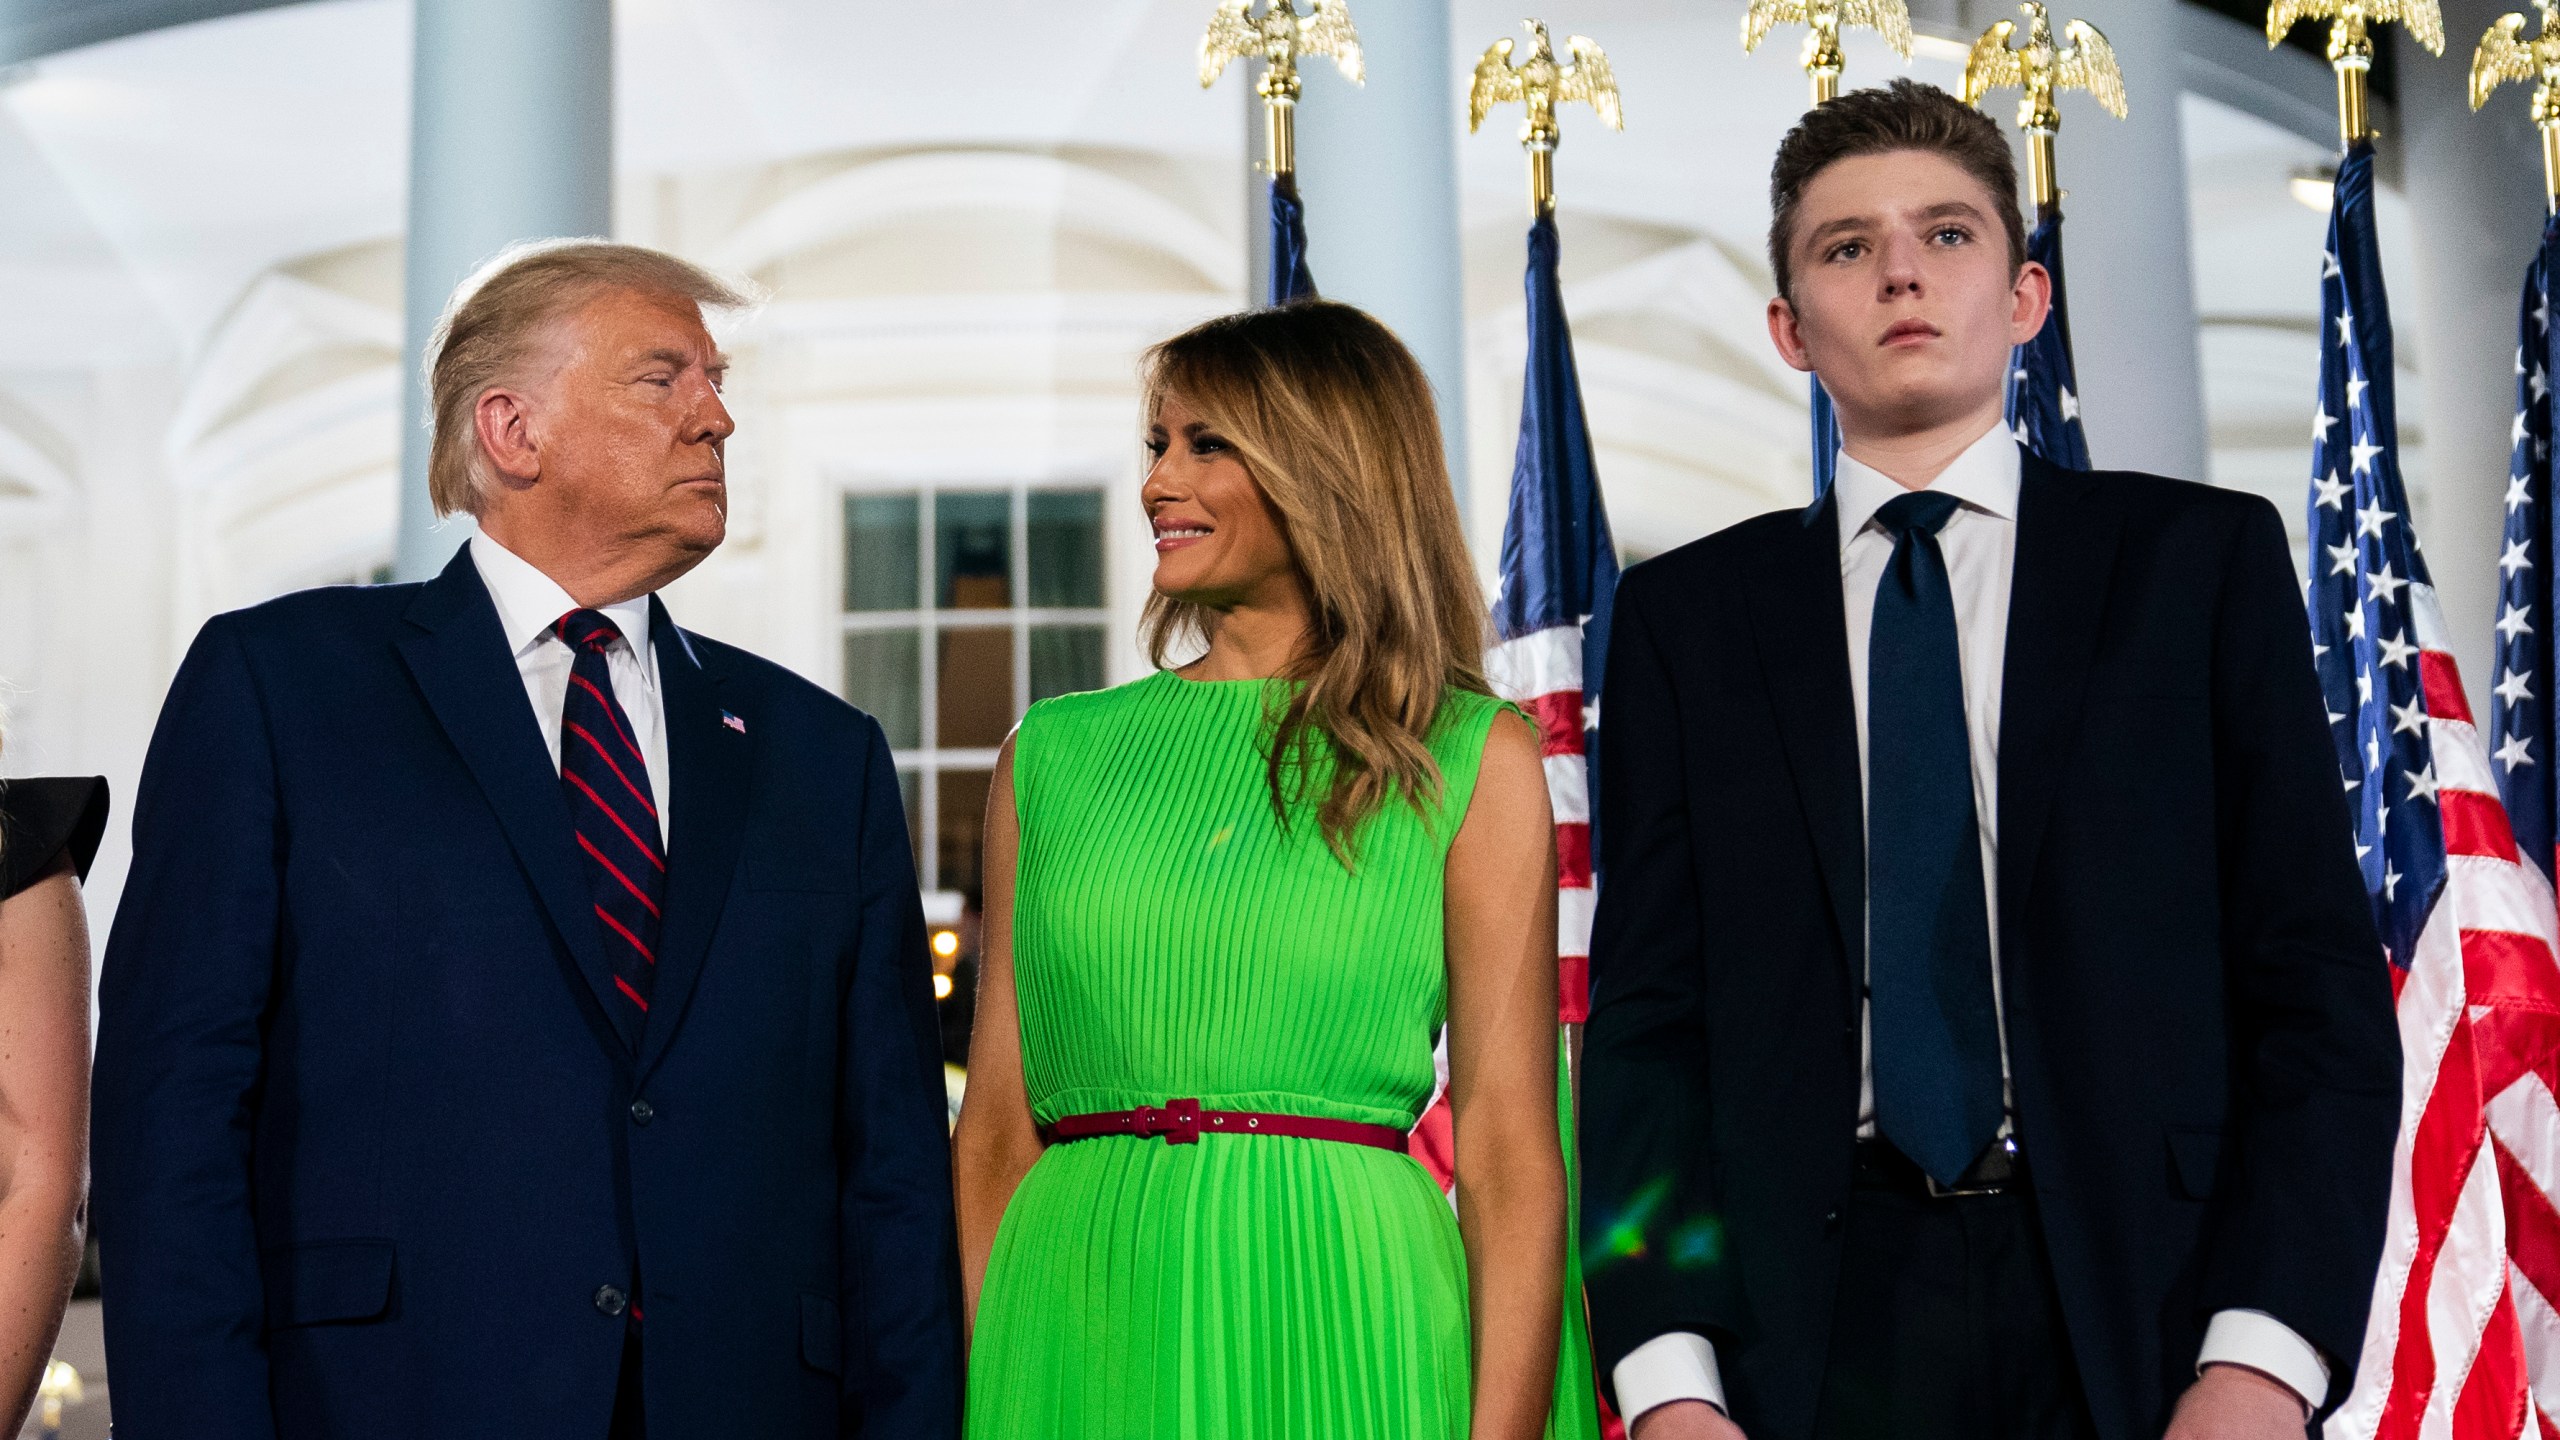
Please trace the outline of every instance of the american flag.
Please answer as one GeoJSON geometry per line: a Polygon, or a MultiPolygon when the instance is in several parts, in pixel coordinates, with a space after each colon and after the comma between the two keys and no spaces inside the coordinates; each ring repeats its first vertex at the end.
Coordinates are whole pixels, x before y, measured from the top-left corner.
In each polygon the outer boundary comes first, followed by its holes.
{"type": "MultiPolygon", "coordinates": [[[[1500,559],[1500,588],[1491,613],[1496,640],[1485,665],[1497,692],[1521,705],[1541,726],[1545,770],[1556,826],[1559,869],[1558,924],[1561,1023],[1580,1024],[1589,1014],[1588,958],[1593,908],[1590,730],[1598,723],[1600,686],[1618,563],[1594,464],[1557,272],[1558,237],[1552,216],[1541,216],[1529,231],[1526,300],[1528,345],[1521,425],[1500,559]]],[[[1412,1150],[1447,1186],[1450,1177],[1446,1105],[1435,1099],[1415,1133],[1412,1150]]]]}
{"type": "MultiPolygon", "coordinates": [[[[2554,895],[2546,874],[2521,859],[2492,773],[2492,758],[2468,711],[2397,464],[2391,330],[2375,237],[2370,145],[2350,150],[2336,179],[2323,274],[2322,369],[2315,420],[2307,594],[2316,660],[2352,805],[2356,848],[2387,955],[2405,1056],[2402,1108],[2386,1241],[2354,1390],[2327,1425],[2332,1440],[2500,1440],[2535,1434],[2528,1348],[2560,1360],[2551,1310],[2510,1251],[2535,1222],[2517,1203],[2538,1207],[2541,1243],[2534,1257],[2514,1252],[2522,1265],[2560,1261],[2560,1232],[2543,1191],[2528,1182],[2560,1160],[2550,1045],[2541,1045],[2540,1075],[2514,1063],[2537,1031],[2547,1040],[2560,1009],[2515,1012],[2514,999],[2534,992],[2549,996],[2556,972],[2554,895]]],[[[2546,1401],[2540,1434],[2555,1435],[2546,1401]]]]}
{"type": "Polygon", "coordinates": [[[1832,401],[1818,377],[1810,380],[1810,421],[1812,457],[1813,500],[1817,506],[1828,493],[1836,478],[1837,456],[1842,441],[1832,401]]]}
{"type": "Polygon", "coordinates": [[[1501,585],[1492,615],[1497,642],[1486,661],[1496,689],[1528,710],[1543,730],[1546,777],[1555,815],[1559,864],[1560,1018],[1576,1024],[1588,1017],[1588,957],[1593,908],[1589,729],[1598,722],[1603,663],[1619,567],[1596,472],[1557,275],[1558,243],[1553,217],[1540,217],[1530,232],[1526,288],[1528,346],[1521,426],[1500,558],[1501,585]]]}
{"type": "MultiPolygon", "coordinates": [[[[2519,849],[2547,888],[2553,876],[2556,803],[2551,697],[2555,671],[2552,629],[2552,287],[2560,269],[2560,222],[2552,224],[2528,270],[2520,307],[2516,376],[2517,402],[2502,554],[2492,758],[2519,849]]],[[[2560,990],[2546,956],[2525,951],[2532,962],[2507,972],[2486,1003],[2496,1008],[2471,1022],[2482,1032],[2489,1141],[2497,1160],[2510,1264],[2510,1285],[2527,1360],[2526,1378],[2542,1435],[2560,1434],[2560,1205],[2560,1104],[2560,990]]]]}
{"type": "Polygon", "coordinates": [[[2555,243],[2560,243],[2560,219],[2545,230],[2541,249],[2527,269],[2520,307],[2518,344],[2514,365],[2517,392],[2500,569],[2501,587],[2492,729],[2500,789],[2519,848],[2549,878],[2554,864],[2555,786],[2560,786],[2553,732],[2554,632],[2549,620],[2552,496],[2550,364],[2553,357],[2550,317],[2555,243]]]}
{"type": "Polygon", "coordinates": [[[2042,212],[2027,242],[2028,258],[2042,265],[2052,278],[2052,305],[2038,334],[2014,350],[2006,416],[2019,443],[2054,465],[2073,470],[2091,469],[2087,444],[2079,416],[2076,379],[2070,346],[2062,252],[2062,213],[2056,208],[2042,212]]]}
{"type": "Polygon", "coordinates": [[[1308,245],[1304,222],[1304,209],[1291,175],[1274,175],[1269,184],[1270,271],[1267,303],[1276,306],[1318,294],[1307,263],[1308,245]]]}

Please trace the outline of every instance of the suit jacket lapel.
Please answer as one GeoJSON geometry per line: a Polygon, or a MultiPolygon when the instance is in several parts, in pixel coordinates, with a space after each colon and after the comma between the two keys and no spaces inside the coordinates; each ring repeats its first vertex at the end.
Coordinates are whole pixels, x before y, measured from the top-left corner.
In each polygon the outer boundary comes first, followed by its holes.
{"type": "Polygon", "coordinates": [[[626,1048],[638,1039],[638,1023],[617,995],[585,878],[580,869],[572,821],[492,601],[465,548],[436,579],[423,586],[405,617],[419,629],[397,645],[434,714],[476,778],[555,929],[596,1000],[596,1018],[622,1036],[626,1048]]]}
{"type": "Polygon", "coordinates": [[[722,707],[723,676],[673,623],[662,603],[652,600],[651,616],[665,716],[672,812],[668,875],[656,973],[639,1062],[642,1081],[664,1054],[683,1017],[723,911],[739,855],[748,812],[756,742],[746,728],[749,718],[722,707]]]}
{"type": "Polygon", "coordinates": [[[2122,521],[2113,494],[2102,481],[2059,471],[2030,452],[2024,457],[2003,675],[1998,771],[1999,903],[2004,969],[2019,956],[2018,934],[2041,843],[2077,735],[2089,665],[2099,637],[2122,521]]]}
{"type": "Polygon", "coordinates": [[[1837,521],[1828,497],[1810,509],[1802,526],[1786,527],[1775,549],[1762,555],[1762,573],[1746,587],[1754,637],[1794,783],[1810,829],[1851,977],[1863,971],[1865,891],[1864,823],[1853,699],[1848,668],[1837,521]]]}

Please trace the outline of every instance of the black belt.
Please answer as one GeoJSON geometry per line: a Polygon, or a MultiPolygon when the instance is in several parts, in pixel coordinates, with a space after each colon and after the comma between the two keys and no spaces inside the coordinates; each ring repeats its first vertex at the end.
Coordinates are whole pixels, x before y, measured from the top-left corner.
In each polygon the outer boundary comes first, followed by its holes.
{"type": "Polygon", "coordinates": [[[1859,1140],[1855,1148],[1854,1184],[1857,1188],[1880,1190],[1937,1199],[1999,1195],[2023,1191],[2027,1184],[2026,1163],[2013,1138],[2005,1136],[1994,1142],[1953,1186],[1942,1185],[1890,1143],[1880,1138],[1859,1140]]]}

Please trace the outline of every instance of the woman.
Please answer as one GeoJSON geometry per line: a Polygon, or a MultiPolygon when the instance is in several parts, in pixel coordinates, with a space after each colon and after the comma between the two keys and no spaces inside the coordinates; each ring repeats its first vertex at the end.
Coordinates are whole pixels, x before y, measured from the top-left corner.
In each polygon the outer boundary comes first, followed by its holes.
{"type": "Polygon", "coordinates": [[[108,806],[105,780],[92,778],[0,781],[0,1435],[17,1435],[36,1396],[80,1264],[87,1162],[90,948],[80,888],[104,832],[108,806]]]}
{"type": "MultiPolygon", "coordinates": [[[[1134,684],[1035,705],[1001,755],[989,808],[979,1008],[954,1152],[972,1349],[967,1433],[975,1440],[1036,1436],[1528,1440],[1547,1432],[1563,1298],[1566,1198],[1555,1112],[1555,852],[1536,730],[1486,692],[1480,597],[1466,558],[1425,377],[1390,332],[1355,308],[1318,302],[1216,319],[1152,351],[1146,397],[1153,465],[1142,492],[1159,553],[1145,635],[1159,667],[1177,650],[1199,657],[1134,684]],[[1459,1213],[1402,1147],[1434,1084],[1433,1034],[1446,1017],[1459,1213]]],[[[1591,1433],[1587,1384],[1563,1434],[1591,1433]]]]}

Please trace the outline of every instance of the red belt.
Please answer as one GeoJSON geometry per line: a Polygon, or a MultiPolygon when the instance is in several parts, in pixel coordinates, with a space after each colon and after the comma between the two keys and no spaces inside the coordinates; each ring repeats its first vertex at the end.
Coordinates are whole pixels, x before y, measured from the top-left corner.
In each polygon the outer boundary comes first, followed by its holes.
{"type": "Polygon", "coordinates": [[[1130,1110],[1064,1116],[1046,1127],[1046,1136],[1053,1144],[1109,1136],[1164,1137],[1169,1144],[1196,1143],[1203,1133],[1278,1136],[1336,1141],[1402,1152],[1406,1147],[1406,1133],[1391,1126],[1296,1115],[1204,1110],[1197,1099],[1174,1099],[1161,1107],[1143,1106],[1130,1110]]]}

